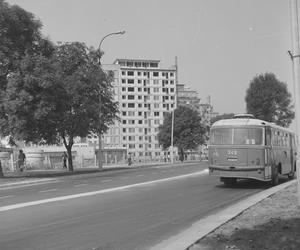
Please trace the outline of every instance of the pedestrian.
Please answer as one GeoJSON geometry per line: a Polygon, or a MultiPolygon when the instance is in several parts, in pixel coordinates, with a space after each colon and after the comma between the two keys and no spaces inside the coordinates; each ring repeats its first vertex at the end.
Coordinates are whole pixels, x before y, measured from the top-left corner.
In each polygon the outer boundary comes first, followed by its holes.
{"type": "Polygon", "coordinates": [[[23,172],[22,171],[24,170],[25,166],[26,155],[25,154],[23,151],[24,150],[19,150],[18,159],[18,167],[19,171],[23,172]]]}
{"type": "Polygon", "coordinates": [[[67,168],[67,163],[66,165],[67,161],[67,154],[65,151],[62,156],[63,166],[63,168],[67,168]]]}
{"type": "Polygon", "coordinates": [[[128,166],[131,166],[132,162],[131,155],[129,153],[128,160],[128,166]]]}

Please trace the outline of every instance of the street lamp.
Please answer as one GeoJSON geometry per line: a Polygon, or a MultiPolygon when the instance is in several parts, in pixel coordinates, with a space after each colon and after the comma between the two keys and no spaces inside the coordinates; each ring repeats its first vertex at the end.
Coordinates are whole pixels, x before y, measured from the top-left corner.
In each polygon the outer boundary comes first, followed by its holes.
{"type": "MultiPolygon", "coordinates": [[[[102,169],[102,160],[101,153],[102,145],[101,136],[102,134],[100,130],[101,126],[101,94],[100,92],[99,99],[100,106],[99,109],[99,115],[100,119],[99,126],[98,141],[99,145],[98,156],[98,168],[101,169],[102,169]]],[[[125,31],[118,31],[120,32],[116,32],[110,33],[104,36],[101,40],[99,44],[98,51],[99,49],[99,59],[98,64],[99,62],[99,67],[101,67],[101,46],[103,42],[105,39],[106,38],[113,35],[121,35],[125,34],[125,31]]]]}

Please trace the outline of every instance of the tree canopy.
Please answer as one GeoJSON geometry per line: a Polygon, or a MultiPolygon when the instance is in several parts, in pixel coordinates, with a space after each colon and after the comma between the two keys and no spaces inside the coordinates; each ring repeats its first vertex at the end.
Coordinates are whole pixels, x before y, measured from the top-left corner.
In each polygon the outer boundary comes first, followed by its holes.
{"type": "Polygon", "coordinates": [[[73,169],[72,162],[71,149],[74,143],[74,138],[78,136],[83,137],[87,136],[91,132],[97,133],[106,131],[111,123],[115,120],[117,111],[117,103],[113,102],[113,96],[111,83],[111,78],[101,70],[97,61],[96,52],[88,48],[82,43],[75,42],[73,43],[68,43],[57,46],[52,56],[48,58],[41,55],[31,56],[25,56],[20,64],[20,72],[13,74],[9,77],[5,95],[5,109],[8,119],[8,124],[9,132],[14,138],[37,143],[41,142],[48,143],[57,143],[62,139],[68,153],[70,170],[73,169]],[[100,111],[102,115],[100,118],[100,111]]]}
{"type": "MultiPolygon", "coordinates": [[[[195,111],[187,107],[181,106],[174,111],[174,129],[173,134],[174,146],[178,147],[180,153],[182,154],[184,150],[189,150],[196,149],[200,144],[204,143],[206,129],[204,127],[201,123],[201,118],[197,111],[195,111]]],[[[166,113],[163,124],[159,126],[158,140],[160,145],[162,145],[163,149],[167,149],[171,144],[172,117],[172,113],[166,113]]]]}
{"type": "Polygon", "coordinates": [[[279,81],[273,73],[265,73],[257,76],[251,81],[248,89],[247,90],[245,99],[247,108],[247,113],[253,114],[256,118],[268,121],[269,122],[273,122],[281,126],[288,127],[292,121],[294,117],[293,106],[291,103],[291,95],[288,91],[286,83],[279,81]]]}

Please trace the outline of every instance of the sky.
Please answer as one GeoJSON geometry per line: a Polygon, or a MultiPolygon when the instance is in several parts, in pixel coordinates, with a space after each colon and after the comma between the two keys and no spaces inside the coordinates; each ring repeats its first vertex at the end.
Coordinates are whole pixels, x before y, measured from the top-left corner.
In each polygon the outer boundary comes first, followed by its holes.
{"type": "Polygon", "coordinates": [[[205,103],[209,95],[215,112],[222,113],[246,113],[245,95],[250,82],[256,75],[268,72],[274,73],[279,80],[287,83],[290,92],[292,93],[292,64],[287,52],[291,47],[290,8],[288,0],[153,0],[37,0],[5,0],[11,4],[16,4],[35,15],[43,24],[42,34],[54,42],[67,42],[80,41],[97,48],[102,38],[111,32],[126,31],[124,35],[110,36],[103,41],[101,48],[105,53],[101,60],[103,64],[113,63],[116,58],[149,59],[161,60],[162,65],[167,68],[175,64],[175,57],[178,57],[178,72],[179,82],[198,92],[201,102],[205,103]]]}

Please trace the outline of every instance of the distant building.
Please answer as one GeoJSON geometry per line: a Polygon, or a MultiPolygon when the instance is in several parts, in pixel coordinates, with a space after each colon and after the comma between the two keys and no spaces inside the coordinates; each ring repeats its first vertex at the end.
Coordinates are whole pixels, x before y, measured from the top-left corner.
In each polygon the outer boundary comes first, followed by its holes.
{"type": "Polygon", "coordinates": [[[179,84],[177,85],[177,89],[178,103],[177,101],[178,106],[185,106],[190,108],[199,112],[200,106],[200,99],[198,94],[197,91],[191,89],[187,87],[183,84],[179,84]]]}
{"type": "MultiPolygon", "coordinates": [[[[170,112],[176,108],[177,99],[176,95],[177,91],[176,86],[176,67],[166,68],[161,68],[159,60],[116,59],[113,64],[107,65],[103,65],[104,70],[114,72],[114,78],[113,85],[115,97],[114,98],[119,104],[119,112],[120,121],[116,121],[115,123],[103,137],[103,147],[125,147],[133,159],[138,161],[157,160],[163,158],[163,152],[158,143],[157,135],[159,125],[163,124],[164,112],[170,112]]],[[[97,135],[91,135],[87,140],[91,143],[97,143],[97,135]]]]}

